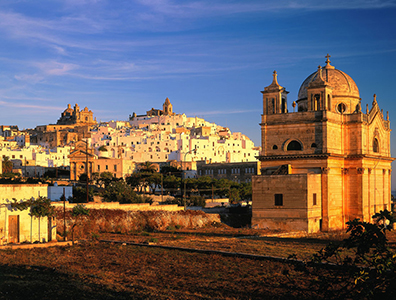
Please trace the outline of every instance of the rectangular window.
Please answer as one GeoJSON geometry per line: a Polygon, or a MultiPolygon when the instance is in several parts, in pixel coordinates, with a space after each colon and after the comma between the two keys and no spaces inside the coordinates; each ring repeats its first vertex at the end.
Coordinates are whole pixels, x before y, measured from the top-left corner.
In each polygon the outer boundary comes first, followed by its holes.
{"type": "Polygon", "coordinates": [[[97,168],[98,172],[100,172],[100,165],[98,165],[97,168]]]}
{"type": "Polygon", "coordinates": [[[114,171],[117,171],[117,165],[114,165],[114,171]]]}
{"type": "Polygon", "coordinates": [[[107,166],[106,164],[105,169],[108,170],[108,165],[107,166]]]}
{"type": "Polygon", "coordinates": [[[315,192],[313,195],[313,205],[317,205],[317,195],[315,192]]]}
{"type": "Polygon", "coordinates": [[[275,194],[275,206],[283,206],[283,194],[275,194]]]}

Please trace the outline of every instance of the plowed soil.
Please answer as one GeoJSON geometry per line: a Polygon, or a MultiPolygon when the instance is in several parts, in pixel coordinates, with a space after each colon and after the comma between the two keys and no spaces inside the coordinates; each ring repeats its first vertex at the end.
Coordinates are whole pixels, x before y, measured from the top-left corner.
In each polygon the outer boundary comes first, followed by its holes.
{"type": "Polygon", "coordinates": [[[307,257],[328,243],[330,238],[315,237],[295,239],[289,238],[261,237],[255,232],[239,230],[212,229],[202,230],[155,232],[145,232],[125,234],[104,234],[81,242],[74,246],[10,250],[0,251],[0,299],[322,299],[321,295],[309,288],[310,277],[301,273],[296,273],[290,264],[271,261],[266,261],[212,254],[196,253],[183,251],[117,244],[101,243],[100,239],[136,242],[140,243],[238,252],[286,257],[294,253],[301,258],[307,257]]]}

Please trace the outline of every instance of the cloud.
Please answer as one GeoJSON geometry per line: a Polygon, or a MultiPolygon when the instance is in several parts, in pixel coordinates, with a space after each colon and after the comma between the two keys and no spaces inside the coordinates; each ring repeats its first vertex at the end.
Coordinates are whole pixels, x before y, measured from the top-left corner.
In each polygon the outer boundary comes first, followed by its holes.
{"type": "Polygon", "coordinates": [[[49,62],[34,63],[34,65],[38,67],[43,73],[50,75],[58,75],[56,76],[69,74],[71,70],[74,70],[79,68],[79,66],[75,64],[66,63],[62,63],[54,61],[47,61],[49,62]]]}
{"type": "Polygon", "coordinates": [[[35,84],[44,80],[44,76],[37,74],[24,74],[20,75],[16,75],[13,77],[19,81],[27,81],[27,82],[35,84]]]}
{"type": "Polygon", "coordinates": [[[54,106],[47,106],[30,104],[22,103],[8,102],[0,100],[0,105],[7,107],[25,109],[36,109],[40,111],[54,111],[58,112],[65,108],[63,108],[54,106]]]}
{"type": "Polygon", "coordinates": [[[66,50],[62,47],[55,45],[51,46],[56,50],[56,52],[62,55],[67,55],[67,54],[66,50]]]}
{"type": "Polygon", "coordinates": [[[352,0],[348,1],[338,0],[328,1],[306,0],[305,1],[289,0],[245,1],[221,1],[217,0],[205,1],[186,1],[156,0],[137,0],[138,3],[149,8],[152,14],[156,14],[168,16],[184,18],[199,17],[257,12],[285,11],[284,12],[296,10],[333,10],[356,9],[367,9],[392,8],[396,7],[396,1],[392,0],[364,0],[352,0]]]}

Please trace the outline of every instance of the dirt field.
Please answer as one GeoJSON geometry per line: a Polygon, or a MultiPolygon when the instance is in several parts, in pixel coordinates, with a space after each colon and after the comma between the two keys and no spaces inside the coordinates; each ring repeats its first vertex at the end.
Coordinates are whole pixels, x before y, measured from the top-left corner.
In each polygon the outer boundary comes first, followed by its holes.
{"type": "Polygon", "coordinates": [[[324,298],[314,290],[310,289],[309,282],[314,279],[295,272],[291,265],[283,263],[219,255],[188,252],[127,245],[102,243],[97,240],[107,239],[164,245],[278,256],[286,257],[294,252],[301,258],[306,258],[326,245],[329,240],[340,239],[339,234],[332,237],[315,237],[295,239],[286,239],[258,236],[261,232],[220,228],[193,230],[174,230],[163,232],[142,232],[126,234],[103,234],[69,247],[38,248],[27,250],[3,250],[0,254],[0,299],[319,299],[324,298]]]}

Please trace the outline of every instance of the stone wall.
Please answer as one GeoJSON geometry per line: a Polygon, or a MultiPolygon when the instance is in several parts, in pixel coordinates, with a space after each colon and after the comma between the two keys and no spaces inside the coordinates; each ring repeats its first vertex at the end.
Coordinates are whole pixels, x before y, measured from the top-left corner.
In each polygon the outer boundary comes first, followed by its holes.
{"type": "MultiPolygon", "coordinates": [[[[84,203],[85,206],[90,209],[114,209],[128,211],[161,211],[159,210],[166,211],[180,211],[184,210],[184,207],[175,204],[165,205],[151,205],[148,203],[125,204],[121,204],[117,202],[104,202],[102,203],[84,203]]],[[[65,204],[66,209],[71,209],[78,204],[74,203],[69,203],[67,200],[65,204]]],[[[53,206],[60,208],[63,208],[64,205],[63,202],[53,202],[53,206]]]]}
{"type": "Polygon", "coordinates": [[[321,209],[321,175],[317,174],[291,174],[289,175],[277,175],[255,176],[253,178],[254,184],[252,206],[252,226],[260,228],[275,228],[288,231],[301,231],[314,232],[319,231],[320,227],[321,209]],[[282,195],[282,205],[275,202],[276,195],[282,195]],[[313,203],[313,194],[316,194],[316,204],[313,203]]]}

